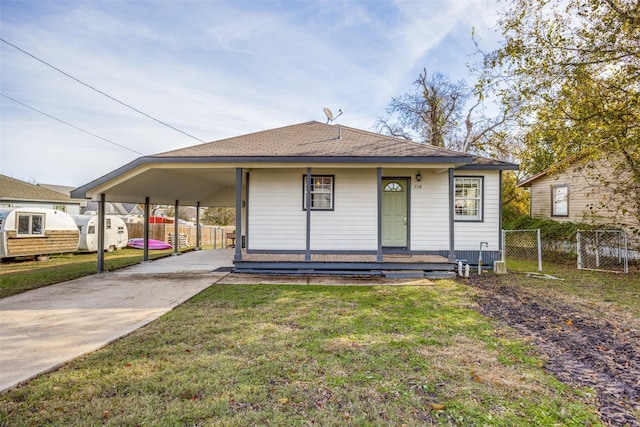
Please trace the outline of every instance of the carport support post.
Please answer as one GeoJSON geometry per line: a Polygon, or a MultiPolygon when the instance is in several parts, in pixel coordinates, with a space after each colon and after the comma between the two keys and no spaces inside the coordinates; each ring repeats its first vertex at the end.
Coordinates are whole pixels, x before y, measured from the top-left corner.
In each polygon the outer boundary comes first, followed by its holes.
{"type": "Polygon", "coordinates": [[[143,252],[143,261],[149,261],[149,241],[150,227],[149,223],[150,213],[150,201],[149,197],[145,197],[144,214],[144,220],[143,233],[144,240],[143,238],[144,243],[143,252]]]}
{"type": "MultiPolygon", "coordinates": [[[[242,261],[242,256],[241,249],[242,245],[237,242],[241,242],[242,236],[242,168],[236,168],[236,227],[235,231],[236,239],[234,261],[242,261]]],[[[226,239],[226,236],[223,235],[223,243],[226,239]]]]}
{"type": "Polygon", "coordinates": [[[173,255],[179,255],[179,222],[178,218],[179,204],[179,200],[175,200],[174,215],[174,251],[173,255]]]}
{"type": "Polygon", "coordinates": [[[97,260],[97,273],[104,273],[104,243],[105,221],[105,193],[100,193],[100,199],[98,203],[98,237],[97,260]]]}
{"type": "Polygon", "coordinates": [[[200,218],[200,203],[199,201],[197,202],[196,211],[196,250],[200,250],[201,248],[201,239],[200,218]]]}

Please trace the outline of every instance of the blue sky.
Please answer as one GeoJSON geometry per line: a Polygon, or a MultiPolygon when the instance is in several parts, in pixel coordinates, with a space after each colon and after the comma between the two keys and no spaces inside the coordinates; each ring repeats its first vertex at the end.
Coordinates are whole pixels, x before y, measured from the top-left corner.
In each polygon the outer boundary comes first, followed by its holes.
{"type": "MultiPolygon", "coordinates": [[[[312,120],[325,122],[324,107],[345,112],[335,123],[373,131],[375,119],[383,114],[390,98],[409,91],[423,68],[472,83],[466,64],[478,61],[470,34],[473,27],[485,50],[494,49],[500,41],[495,24],[505,4],[492,0],[347,1],[0,1],[0,33],[3,39],[117,99],[202,140],[209,141],[312,120]]],[[[30,182],[78,186],[93,180],[140,156],[193,145],[199,142],[139,114],[82,85],[3,42],[0,46],[2,94],[129,149],[124,149],[63,124],[4,97],[0,97],[0,173],[30,182]]]]}

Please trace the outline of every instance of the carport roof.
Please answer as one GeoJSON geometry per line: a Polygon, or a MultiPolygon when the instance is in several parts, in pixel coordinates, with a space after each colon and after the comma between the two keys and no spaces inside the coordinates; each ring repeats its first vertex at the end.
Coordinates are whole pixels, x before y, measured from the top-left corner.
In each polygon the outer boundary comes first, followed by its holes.
{"type": "Polygon", "coordinates": [[[375,164],[392,166],[430,164],[446,164],[465,169],[517,169],[517,165],[469,155],[438,147],[414,142],[340,125],[331,125],[313,121],[220,140],[139,158],[124,166],[73,191],[71,197],[94,198],[104,192],[108,201],[139,202],[150,196],[152,203],[171,203],[179,199],[181,204],[193,204],[211,197],[212,192],[235,187],[235,168],[272,164],[296,164],[303,167],[313,164],[375,164]]]}

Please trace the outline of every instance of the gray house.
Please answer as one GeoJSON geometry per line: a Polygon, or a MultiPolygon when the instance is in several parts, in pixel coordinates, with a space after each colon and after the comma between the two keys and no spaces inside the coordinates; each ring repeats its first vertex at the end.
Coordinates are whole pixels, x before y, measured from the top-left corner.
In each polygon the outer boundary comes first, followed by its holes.
{"type": "Polygon", "coordinates": [[[235,272],[308,272],[389,274],[400,271],[430,272],[451,271],[460,258],[476,263],[481,249],[485,263],[497,259],[500,251],[501,207],[501,174],[503,170],[516,170],[517,165],[390,137],[345,126],[308,122],[203,144],[140,158],[73,191],[72,196],[89,198],[95,201],[143,203],[147,208],[152,203],[197,206],[235,207],[238,242],[234,254],[235,272]]]}

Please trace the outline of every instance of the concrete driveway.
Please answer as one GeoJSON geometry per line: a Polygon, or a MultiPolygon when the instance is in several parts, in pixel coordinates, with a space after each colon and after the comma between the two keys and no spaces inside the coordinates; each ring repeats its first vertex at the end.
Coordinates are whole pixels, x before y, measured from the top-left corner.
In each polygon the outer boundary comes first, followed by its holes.
{"type": "Polygon", "coordinates": [[[220,280],[229,273],[213,272],[220,267],[232,267],[233,249],[195,251],[140,264],[113,272],[95,275],[34,290],[0,300],[0,392],[6,391],[33,377],[56,368],[74,358],[96,350],[148,323],[220,280]]]}

